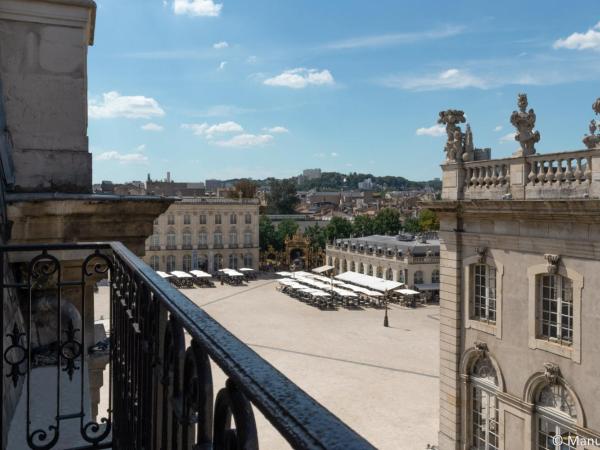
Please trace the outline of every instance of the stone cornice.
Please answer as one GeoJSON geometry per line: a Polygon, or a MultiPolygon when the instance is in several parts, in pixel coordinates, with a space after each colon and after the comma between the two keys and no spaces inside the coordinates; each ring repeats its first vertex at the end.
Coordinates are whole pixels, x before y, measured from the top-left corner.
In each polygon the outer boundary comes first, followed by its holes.
{"type": "Polygon", "coordinates": [[[93,45],[94,37],[96,13],[96,3],[92,0],[0,0],[0,19],[5,19],[23,22],[30,22],[72,27],[85,29],[86,31],[88,45],[93,45]]]}

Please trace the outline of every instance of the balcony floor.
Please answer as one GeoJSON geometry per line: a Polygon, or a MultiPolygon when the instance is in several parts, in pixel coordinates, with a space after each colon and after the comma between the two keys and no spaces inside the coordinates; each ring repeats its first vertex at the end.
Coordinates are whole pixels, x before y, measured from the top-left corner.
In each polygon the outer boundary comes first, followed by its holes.
{"type": "MultiPolygon", "coordinates": [[[[390,328],[383,328],[384,311],[378,309],[323,311],[300,302],[276,290],[277,280],[257,280],[244,287],[224,286],[180,290],[278,369],[378,448],[396,450],[425,448],[427,443],[437,444],[439,402],[439,309],[436,305],[411,310],[392,304],[389,312],[390,328]]],[[[291,448],[260,413],[256,413],[261,448],[282,449],[291,448]]],[[[225,376],[213,363],[215,391],[224,385],[225,376]]],[[[98,300],[108,295],[107,288],[101,286],[98,300]]],[[[96,318],[103,303],[97,301],[96,318]]]]}

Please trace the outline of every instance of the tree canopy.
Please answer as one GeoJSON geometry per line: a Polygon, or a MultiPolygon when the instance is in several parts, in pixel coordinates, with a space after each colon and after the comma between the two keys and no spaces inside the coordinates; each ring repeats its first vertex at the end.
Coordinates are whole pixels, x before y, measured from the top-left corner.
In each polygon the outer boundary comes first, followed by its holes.
{"type": "Polygon", "coordinates": [[[267,197],[267,211],[271,214],[292,214],[295,212],[295,208],[300,201],[300,200],[296,195],[296,185],[293,181],[288,179],[284,180],[271,179],[269,183],[270,192],[267,197]]]}

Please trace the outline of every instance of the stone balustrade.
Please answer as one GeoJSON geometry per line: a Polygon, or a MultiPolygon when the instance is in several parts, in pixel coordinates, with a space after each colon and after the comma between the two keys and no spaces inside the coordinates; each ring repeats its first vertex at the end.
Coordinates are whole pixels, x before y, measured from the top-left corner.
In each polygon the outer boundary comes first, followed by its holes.
{"type": "Polygon", "coordinates": [[[586,150],[545,154],[535,154],[502,159],[465,162],[457,161],[447,162],[442,166],[443,174],[443,185],[442,198],[451,200],[468,199],[546,199],[571,198],[600,198],[600,149],[586,150]]]}

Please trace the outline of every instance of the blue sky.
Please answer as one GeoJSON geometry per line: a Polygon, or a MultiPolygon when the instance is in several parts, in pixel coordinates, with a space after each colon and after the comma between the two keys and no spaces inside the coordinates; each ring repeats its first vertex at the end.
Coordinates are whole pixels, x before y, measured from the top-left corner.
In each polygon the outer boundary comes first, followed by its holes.
{"type": "Polygon", "coordinates": [[[164,177],[168,169],[177,181],[202,181],[208,178],[291,176],[313,167],[344,172],[356,171],[421,180],[439,177],[445,138],[435,124],[440,109],[457,108],[465,110],[478,147],[492,147],[493,157],[509,156],[518,146],[511,136],[510,114],[516,107],[517,92],[527,92],[541,135],[539,153],[582,148],[582,138],[593,115],[591,104],[600,94],[600,2],[594,1],[452,1],[411,2],[396,0],[99,0],[94,45],[89,50],[89,138],[94,160],[94,182],[106,179],[117,181],[164,177]]]}

